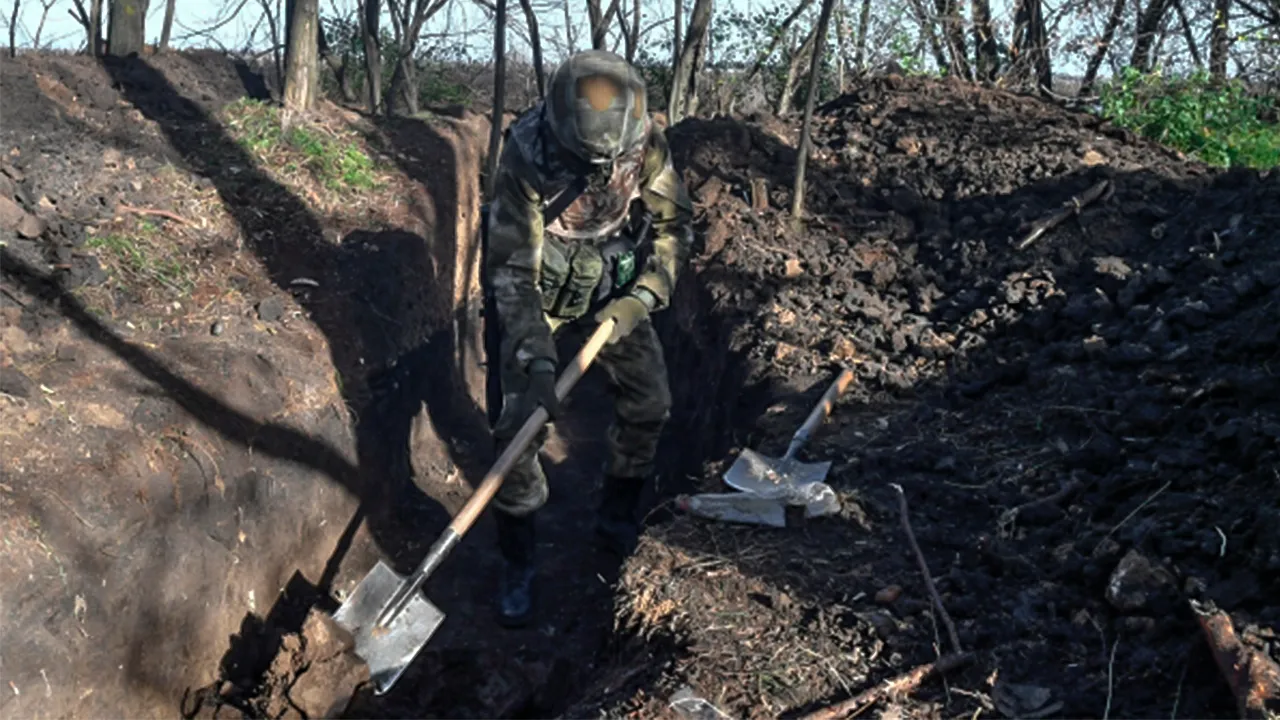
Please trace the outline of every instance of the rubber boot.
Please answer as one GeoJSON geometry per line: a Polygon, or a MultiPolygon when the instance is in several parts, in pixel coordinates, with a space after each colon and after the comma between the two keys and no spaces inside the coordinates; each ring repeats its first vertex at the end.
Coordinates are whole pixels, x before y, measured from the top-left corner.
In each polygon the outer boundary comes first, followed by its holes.
{"type": "Polygon", "coordinates": [[[505,627],[514,628],[526,626],[532,617],[535,568],[535,531],[534,514],[516,516],[495,510],[499,547],[503,560],[503,565],[497,615],[499,624],[505,627]]]}
{"type": "Polygon", "coordinates": [[[607,475],[604,479],[602,497],[598,512],[596,529],[598,537],[607,550],[622,557],[630,555],[634,550],[638,542],[639,526],[635,516],[637,503],[645,481],[644,478],[625,478],[607,475]]]}

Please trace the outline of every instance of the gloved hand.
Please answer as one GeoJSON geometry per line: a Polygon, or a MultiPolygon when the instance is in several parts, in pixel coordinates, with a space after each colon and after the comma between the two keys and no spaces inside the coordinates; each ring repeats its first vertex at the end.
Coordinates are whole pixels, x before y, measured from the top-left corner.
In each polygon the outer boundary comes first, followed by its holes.
{"type": "Polygon", "coordinates": [[[550,418],[554,419],[558,417],[561,412],[561,406],[555,392],[556,378],[554,361],[543,358],[535,358],[528,367],[529,384],[522,399],[523,411],[522,416],[526,418],[540,405],[546,409],[550,418]]]}
{"type": "Polygon", "coordinates": [[[628,295],[614,300],[607,305],[595,315],[595,319],[599,324],[611,319],[616,321],[607,344],[613,344],[629,334],[645,319],[649,316],[649,307],[640,299],[632,295],[628,295]]]}

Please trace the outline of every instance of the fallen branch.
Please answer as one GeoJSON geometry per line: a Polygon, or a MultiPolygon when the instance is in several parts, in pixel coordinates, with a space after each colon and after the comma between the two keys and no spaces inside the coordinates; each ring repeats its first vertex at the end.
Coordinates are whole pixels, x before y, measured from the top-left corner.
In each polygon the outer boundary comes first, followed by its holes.
{"type": "Polygon", "coordinates": [[[1034,223],[1031,230],[1025,238],[1018,244],[1017,249],[1024,250],[1046,233],[1074,215],[1078,215],[1086,206],[1098,200],[1107,190],[1110,186],[1110,180],[1102,180],[1097,183],[1081,194],[1070,199],[1062,208],[1034,223]]]}
{"type": "Polygon", "coordinates": [[[920,666],[887,682],[869,689],[843,702],[826,707],[804,716],[801,720],[836,720],[857,714],[883,699],[904,697],[914,691],[925,680],[936,674],[949,672],[969,663],[976,657],[975,653],[960,653],[942,657],[937,661],[920,666]]]}
{"type": "Polygon", "coordinates": [[[891,486],[897,491],[902,525],[922,573],[929,593],[947,630],[953,652],[957,655],[963,654],[963,652],[954,623],[945,609],[909,521],[909,510],[903,489],[900,485],[895,483],[891,486]]]}
{"type": "Polygon", "coordinates": [[[170,211],[160,209],[142,208],[138,208],[121,203],[118,207],[119,210],[139,215],[164,217],[184,225],[190,225],[189,221],[170,211]]]}
{"type": "Polygon", "coordinates": [[[1218,666],[1236,698],[1240,717],[1247,719],[1260,719],[1280,711],[1280,666],[1266,654],[1241,642],[1228,615],[1222,611],[1204,607],[1192,600],[1191,605],[1218,666]]]}

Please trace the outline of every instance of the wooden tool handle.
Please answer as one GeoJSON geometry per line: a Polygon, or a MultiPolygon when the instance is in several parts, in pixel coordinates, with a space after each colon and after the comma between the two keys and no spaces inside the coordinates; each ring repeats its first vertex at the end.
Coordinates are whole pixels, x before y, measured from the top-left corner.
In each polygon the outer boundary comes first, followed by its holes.
{"type": "MultiPolygon", "coordinates": [[[[466,533],[499,489],[503,480],[521,454],[549,419],[547,411],[540,404],[529,417],[497,459],[469,500],[454,518],[449,527],[459,537],[466,533]]],[[[615,321],[607,320],[597,328],[558,379],[555,390],[558,400],[564,400],[592,363],[611,335],[615,321]]]]}
{"type": "Polygon", "coordinates": [[[845,390],[854,377],[853,371],[846,367],[829,386],[812,410],[803,424],[795,433],[783,459],[792,459],[799,450],[809,439],[813,432],[825,419],[830,413],[836,401],[845,390]]]}

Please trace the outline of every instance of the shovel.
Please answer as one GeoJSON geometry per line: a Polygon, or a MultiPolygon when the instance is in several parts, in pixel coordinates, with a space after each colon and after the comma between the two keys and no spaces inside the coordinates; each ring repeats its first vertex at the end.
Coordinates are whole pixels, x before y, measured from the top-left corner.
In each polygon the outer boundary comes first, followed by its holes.
{"type": "Polygon", "coordinates": [[[794,434],[786,452],[781,458],[772,458],[745,448],[723,477],[726,484],[739,490],[764,498],[793,499],[802,495],[804,488],[825,480],[831,465],[830,461],[803,464],[794,457],[808,441],[813,433],[830,413],[836,401],[853,379],[853,372],[846,367],[829,386],[802,425],[794,434]]]}
{"type": "MultiPolygon", "coordinates": [[[[436,541],[412,575],[403,578],[381,560],[367,574],[333,616],[334,620],[354,637],[356,654],[367,663],[376,696],[389,691],[444,619],[444,613],[419,593],[419,589],[470,528],[495,494],[517,459],[550,417],[540,404],[525,422],[488,472],[475,492],[436,541]]],[[[555,388],[557,398],[563,400],[582,377],[610,336],[615,321],[601,323],[559,378],[555,388]]]]}

